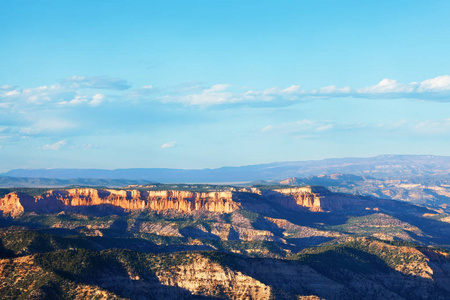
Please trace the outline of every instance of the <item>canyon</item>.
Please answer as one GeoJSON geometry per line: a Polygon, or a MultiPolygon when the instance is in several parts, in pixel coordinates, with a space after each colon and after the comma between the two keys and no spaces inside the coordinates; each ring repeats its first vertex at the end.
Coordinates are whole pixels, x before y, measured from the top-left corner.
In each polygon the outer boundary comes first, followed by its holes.
{"type": "Polygon", "coordinates": [[[198,297],[204,299],[355,299],[407,298],[412,292],[415,298],[448,299],[450,252],[435,246],[445,247],[450,244],[449,214],[400,201],[332,192],[321,185],[238,187],[206,185],[202,186],[185,184],[160,186],[152,184],[120,188],[70,188],[52,189],[18,188],[4,191],[0,196],[0,299],[29,299],[190,299],[198,297]]]}
{"type": "Polygon", "coordinates": [[[352,198],[351,196],[332,193],[325,188],[308,186],[303,187],[284,189],[264,190],[244,188],[213,192],[196,192],[177,190],[169,190],[153,191],[125,189],[105,189],[85,188],[63,189],[49,190],[41,195],[33,196],[26,193],[16,192],[9,193],[0,199],[0,211],[5,215],[16,217],[25,212],[55,212],[91,206],[109,206],[129,211],[164,211],[169,210],[187,213],[198,211],[203,211],[223,213],[229,213],[242,208],[241,198],[250,196],[256,199],[262,198],[288,208],[295,209],[304,209],[319,212],[343,208],[350,205],[369,205],[366,200],[352,198]]]}
{"type": "Polygon", "coordinates": [[[71,210],[78,210],[89,207],[115,208],[127,211],[173,211],[187,213],[192,213],[202,211],[222,213],[231,213],[236,210],[242,209],[242,202],[250,198],[249,206],[259,206],[268,202],[278,206],[298,211],[324,212],[331,211],[341,211],[347,209],[355,209],[378,210],[378,205],[391,206],[396,201],[332,192],[322,186],[303,186],[277,189],[239,188],[230,188],[226,191],[193,192],[186,190],[157,190],[113,189],[81,188],[48,190],[40,195],[33,196],[23,192],[10,192],[0,199],[0,212],[6,216],[16,217],[25,212],[50,213],[71,210]]]}

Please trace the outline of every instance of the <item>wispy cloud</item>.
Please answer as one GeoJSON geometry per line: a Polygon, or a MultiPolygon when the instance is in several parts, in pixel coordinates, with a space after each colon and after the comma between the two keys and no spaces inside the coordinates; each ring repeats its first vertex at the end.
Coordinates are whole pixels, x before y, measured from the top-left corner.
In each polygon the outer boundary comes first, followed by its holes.
{"type": "Polygon", "coordinates": [[[66,88],[58,84],[47,86],[42,86],[34,88],[30,88],[20,89],[16,87],[11,89],[0,90],[0,103],[7,103],[11,105],[9,106],[15,108],[21,105],[37,105],[48,104],[56,101],[60,101],[72,99],[76,96],[76,91],[66,88]]]}
{"type": "Polygon", "coordinates": [[[421,133],[429,135],[435,135],[450,134],[450,118],[446,119],[440,120],[428,120],[417,122],[413,125],[413,130],[419,133],[421,133]]]}
{"type": "Polygon", "coordinates": [[[166,96],[159,98],[163,102],[176,102],[181,103],[186,105],[201,106],[208,106],[224,104],[231,103],[239,101],[233,93],[226,91],[231,86],[227,84],[217,84],[205,89],[198,93],[183,95],[166,96]]]}
{"type": "Polygon", "coordinates": [[[19,129],[19,133],[27,135],[32,135],[44,133],[61,132],[66,130],[75,128],[76,126],[75,124],[69,121],[56,118],[44,118],[34,122],[29,126],[22,127],[19,129]]]}
{"type": "Polygon", "coordinates": [[[310,120],[306,119],[297,121],[278,124],[271,124],[262,128],[260,132],[264,134],[273,134],[277,135],[282,134],[292,135],[297,137],[314,136],[329,134],[334,134],[338,131],[343,132],[347,131],[352,132],[356,130],[365,130],[388,133],[396,133],[414,135],[427,136],[450,135],[450,118],[447,119],[425,120],[408,120],[404,119],[380,123],[348,122],[310,120]]]}
{"type": "Polygon", "coordinates": [[[43,146],[39,148],[42,150],[48,150],[57,151],[61,149],[61,147],[65,146],[67,144],[66,140],[61,140],[53,144],[46,144],[43,146]]]}
{"type": "Polygon", "coordinates": [[[92,106],[97,106],[101,104],[104,100],[106,96],[100,93],[97,93],[91,97],[84,95],[76,95],[72,100],[68,101],[64,101],[58,102],[59,105],[66,106],[74,106],[86,104],[92,106]]]}
{"type": "Polygon", "coordinates": [[[15,87],[16,86],[5,84],[1,86],[0,85],[0,90],[7,90],[5,91],[13,90],[15,87]]]}
{"type": "Polygon", "coordinates": [[[306,119],[301,120],[279,124],[271,124],[264,127],[261,130],[262,133],[273,133],[277,134],[282,133],[297,134],[300,132],[324,132],[332,129],[337,125],[330,121],[318,121],[306,119]]]}
{"type": "Polygon", "coordinates": [[[97,149],[101,149],[102,147],[96,144],[84,144],[80,147],[84,150],[90,150],[97,149]]]}
{"type": "Polygon", "coordinates": [[[161,145],[162,150],[163,149],[167,148],[171,148],[175,147],[177,143],[175,142],[177,141],[173,141],[171,142],[165,143],[161,145]]]}
{"type": "Polygon", "coordinates": [[[351,97],[372,99],[376,98],[381,99],[388,99],[409,98],[433,101],[450,101],[450,75],[445,75],[425,80],[421,82],[401,83],[393,79],[386,78],[374,85],[361,88],[352,88],[348,86],[342,87],[331,85],[316,89],[308,90],[301,89],[300,85],[292,85],[285,88],[276,87],[272,87],[262,90],[233,90],[231,85],[225,84],[217,84],[205,89],[198,93],[175,95],[168,95],[158,98],[163,102],[169,103],[174,102],[192,106],[207,106],[222,105],[242,103],[259,103],[270,102],[282,104],[293,103],[306,100],[345,97],[351,97]]]}
{"type": "Polygon", "coordinates": [[[77,76],[75,75],[62,81],[64,85],[74,88],[81,88],[100,89],[121,90],[125,90],[131,88],[131,86],[126,80],[118,78],[103,77],[99,76],[95,77],[77,76]]]}
{"type": "Polygon", "coordinates": [[[376,84],[360,88],[353,88],[349,86],[339,87],[335,85],[330,85],[315,89],[303,89],[298,84],[285,87],[270,87],[259,90],[241,88],[222,83],[213,85],[205,88],[198,84],[191,86],[170,91],[158,88],[150,84],[145,85],[137,89],[130,89],[131,85],[126,80],[117,78],[76,76],[65,79],[62,83],[22,89],[11,85],[6,84],[0,87],[0,108],[13,110],[19,108],[23,110],[30,109],[30,105],[42,105],[77,106],[81,105],[96,106],[109,102],[118,101],[122,99],[131,99],[130,104],[136,105],[143,101],[156,101],[167,104],[178,103],[187,106],[204,107],[247,104],[257,107],[272,106],[283,106],[309,100],[348,97],[371,99],[394,99],[405,98],[418,99],[426,101],[450,102],[450,75],[444,75],[418,82],[401,83],[394,79],[385,78],[376,84]],[[109,90],[102,93],[96,92],[92,89],[102,89],[109,90]]]}
{"type": "Polygon", "coordinates": [[[97,106],[104,102],[106,95],[99,93],[83,93],[78,90],[60,85],[47,86],[42,86],[35,88],[4,90],[0,90],[0,107],[8,108],[12,110],[19,110],[23,111],[30,110],[35,111],[34,107],[41,106],[47,109],[53,105],[74,106],[83,105],[97,106]]]}

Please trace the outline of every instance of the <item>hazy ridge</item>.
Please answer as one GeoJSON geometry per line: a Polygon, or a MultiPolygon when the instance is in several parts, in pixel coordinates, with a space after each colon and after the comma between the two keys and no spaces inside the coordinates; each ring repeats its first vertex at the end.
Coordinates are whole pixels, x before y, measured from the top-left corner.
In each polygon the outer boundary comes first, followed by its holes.
{"type": "Polygon", "coordinates": [[[1,175],[9,177],[67,179],[81,178],[98,179],[145,180],[164,183],[187,183],[202,182],[206,183],[221,182],[246,182],[260,180],[279,180],[291,177],[304,177],[316,175],[324,175],[338,173],[370,176],[383,179],[388,178],[405,178],[421,176],[450,176],[450,157],[446,156],[420,155],[381,155],[376,157],[364,158],[337,158],[320,160],[285,162],[281,162],[234,167],[225,167],[213,169],[179,169],[157,168],[138,168],[107,170],[103,169],[14,169],[1,175]]]}

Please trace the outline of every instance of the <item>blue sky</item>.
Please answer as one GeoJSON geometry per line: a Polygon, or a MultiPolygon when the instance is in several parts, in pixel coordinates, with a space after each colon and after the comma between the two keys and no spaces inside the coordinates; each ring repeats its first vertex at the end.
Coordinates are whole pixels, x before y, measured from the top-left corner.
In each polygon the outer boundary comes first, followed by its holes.
{"type": "Polygon", "coordinates": [[[0,6],[0,172],[15,168],[107,168],[150,167],[201,168],[295,160],[304,160],[354,156],[361,157],[383,154],[423,154],[450,155],[450,37],[449,1],[120,1],[37,1],[3,0],[0,6]]]}

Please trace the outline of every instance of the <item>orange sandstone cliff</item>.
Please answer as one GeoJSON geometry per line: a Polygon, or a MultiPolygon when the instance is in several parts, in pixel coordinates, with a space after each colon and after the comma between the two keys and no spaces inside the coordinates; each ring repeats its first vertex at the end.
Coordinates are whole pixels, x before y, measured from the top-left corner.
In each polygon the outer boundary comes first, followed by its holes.
{"type": "Polygon", "coordinates": [[[374,203],[360,197],[333,193],[323,187],[307,186],[272,190],[260,190],[253,188],[247,188],[224,192],[196,192],[171,190],[155,191],[121,190],[85,188],[51,190],[39,196],[33,197],[26,194],[13,192],[0,199],[0,211],[3,215],[16,217],[25,212],[55,212],[86,207],[94,206],[119,208],[128,211],[144,210],[159,211],[172,210],[187,213],[198,211],[204,211],[224,213],[230,213],[242,207],[242,201],[246,201],[246,205],[255,206],[260,205],[259,196],[280,206],[296,210],[306,210],[317,212],[357,208],[374,209],[374,203]],[[252,197],[249,201],[248,195],[252,197]]]}
{"type": "Polygon", "coordinates": [[[3,198],[0,201],[0,211],[2,211],[4,215],[10,216],[12,217],[16,217],[23,213],[25,208],[21,205],[20,201],[19,196],[17,193],[13,192],[13,193],[8,194],[3,198]]]}
{"type": "Polygon", "coordinates": [[[233,200],[233,192],[216,192],[200,193],[185,191],[148,191],[126,190],[94,189],[92,188],[78,188],[74,189],[51,190],[46,193],[39,196],[33,197],[26,194],[11,193],[0,199],[0,211],[5,215],[16,217],[25,211],[50,212],[60,211],[72,207],[77,207],[103,205],[109,205],[127,210],[142,210],[147,209],[155,211],[174,210],[188,213],[201,210],[206,211],[228,213],[240,208],[240,204],[233,200]]]}
{"type": "Polygon", "coordinates": [[[334,193],[323,187],[319,186],[307,186],[302,187],[279,189],[273,190],[274,195],[271,196],[279,202],[277,203],[289,208],[305,208],[311,211],[318,212],[347,209],[366,207],[371,209],[375,209],[375,203],[373,203],[367,199],[351,195],[334,193]]]}

